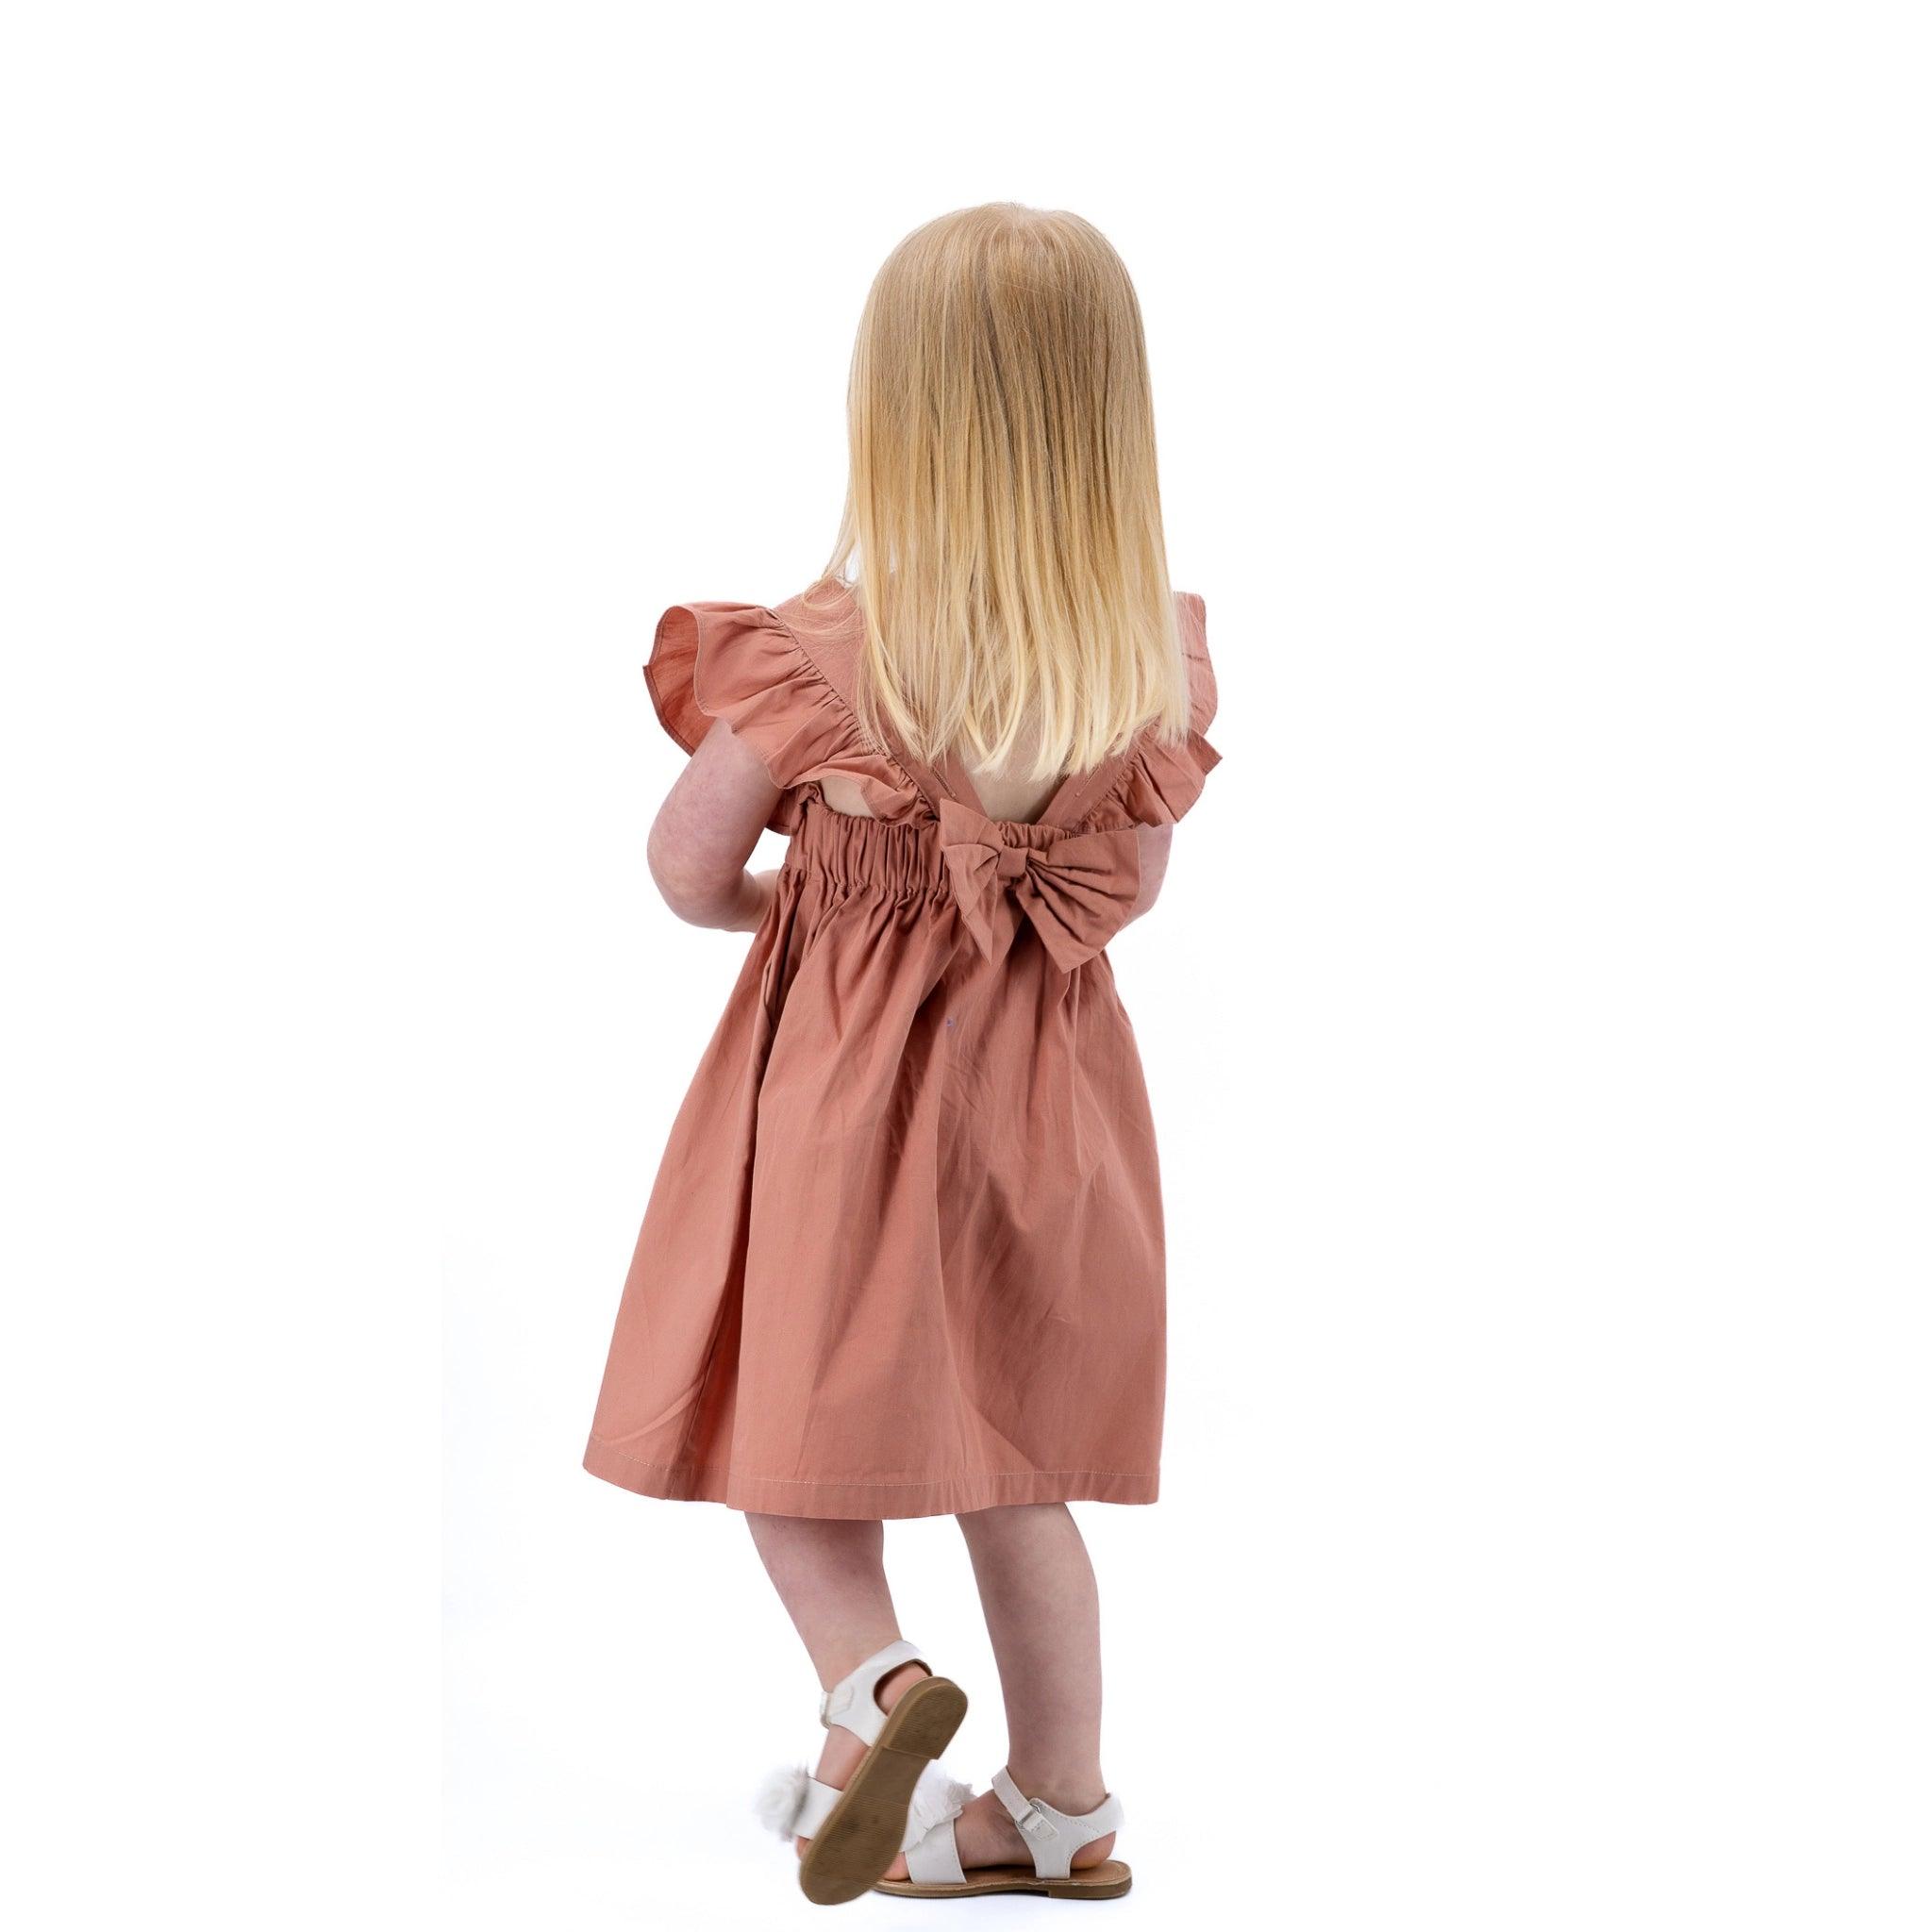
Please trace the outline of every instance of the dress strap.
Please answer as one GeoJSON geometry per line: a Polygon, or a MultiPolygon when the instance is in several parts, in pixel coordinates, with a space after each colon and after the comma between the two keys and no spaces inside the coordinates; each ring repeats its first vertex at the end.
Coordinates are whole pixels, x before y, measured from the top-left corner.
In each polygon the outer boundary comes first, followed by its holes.
{"type": "Polygon", "coordinates": [[[1112,786],[1127,764],[1131,754],[1123,753],[1105,759],[1088,772],[1067,778],[1035,824],[1064,829],[1075,824],[1091,806],[1112,786]]]}
{"type": "MultiPolygon", "coordinates": [[[[815,591],[804,593],[774,613],[786,625],[793,641],[838,700],[856,730],[861,730],[858,689],[864,637],[863,618],[848,589],[841,587],[836,596],[815,604],[815,591]]],[[[976,806],[976,796],[959,770],[943,771],[914,759],[896,735],[889,732],[882,750],[893,768],[910,782],[937,820],[942,801],[949,797],[976,806]]]]}

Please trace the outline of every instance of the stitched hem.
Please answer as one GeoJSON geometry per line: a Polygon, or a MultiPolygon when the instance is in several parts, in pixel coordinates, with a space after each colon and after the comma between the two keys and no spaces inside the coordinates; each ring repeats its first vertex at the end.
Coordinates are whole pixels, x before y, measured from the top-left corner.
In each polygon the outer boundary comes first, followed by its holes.
{"type": "Polygon", "coordinates": [[[754,1476],[713,1466],[647,1464],[592,1438],[582,1462],[590,1474],[633,1493],[668,1500],[712,1502],[737,1510],[795,1517],[884,1520],[962,1513],[1008,1504],[1091,1501],[1144,1505],[1158,1501],[1158,1472],[1062,1471],[981,1471],[948,1478],[910,1481],[859,1479],[831,1482],[754,1476]]]}

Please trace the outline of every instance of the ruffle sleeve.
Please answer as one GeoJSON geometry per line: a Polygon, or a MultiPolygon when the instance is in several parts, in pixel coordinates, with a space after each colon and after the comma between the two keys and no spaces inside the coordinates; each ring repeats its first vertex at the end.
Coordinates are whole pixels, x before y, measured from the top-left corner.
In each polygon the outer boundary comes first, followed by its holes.
{"type": "Polygon", "coordinates": [[[1175,824],[1199,799],[1208,773],[1220,762],[1220,755],[1204,735],[1217,709],[1217,686],[1207,642],[1204,599],[1192,592],[1176,596],[1178,622],[1190,689],[1190,717],[1188,734],[1179,741],[1162,741],[1148,733],[1127,761],[1121,782],[1109,793],[1106,808],[1146,825],[1175,824]]]}
{"type": "Polygon", "coordinates": [[[644,676],[656,713],[667,733],[688,753],[694,752],[715,719],[724,719],[734,735],[754,750],[783,794],[769,822],[770,829],[787,834],[798,827],[802,788],[833,772],[852,778],[878,817],[897,817],[904,809],[903,794],[887,781],[877,754],[867,746],[847,708],[790,628],[767,607],[711,600],[673,606],[659,619],[644,676]]]}

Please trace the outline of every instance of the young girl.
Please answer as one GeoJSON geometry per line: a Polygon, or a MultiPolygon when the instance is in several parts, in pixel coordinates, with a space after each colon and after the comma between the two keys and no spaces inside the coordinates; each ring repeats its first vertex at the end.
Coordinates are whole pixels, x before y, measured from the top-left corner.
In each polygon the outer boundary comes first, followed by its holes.
{"type": "Polygon", "coordinates": [[[669,1141],[625,1289],[585,1467],[636,1492],[741,1509],[825,1690],[817,1776],[780,1776],[761,1801],[767,1821],[800,1843],[802,1887],[821,1904],[880,1890],[928,1898],[1008,1890],[1112,1899],[1128,1890],[1129,1868],[1111,1856],[1122,1815],[1101,1774],[1097,1589],[1069,1501],[1155,1501],[1164,1380],[1163,1233],[1155,1140],[1133,1036],[1104,947],[1157,898],[1172,835],[1218,758],[1203,736],[1215,708],[1201,600],[1169,591],[1142,331],[1131,282],[1108,242],[1078,217],[997,204],[940,218],[905,240],[880,271],[863,312],[850,381],[850,495],[827,576],[778,607],[710,602],[674,607],[659,623],[646,677],[661,724],[692,757],[650,833],[653,877],[680,918],[756,937],[669,1141]],[[955,1513],[967,1541],[998,1665],[1010,1740],[1008,1766],[977,1798],[932,1766],[964,1716],[965,1696],[901,1636],[884,1569],[882,1519],[955,1513]],[[745,862],[767,824],[791,841],[780,870],[749,875],[745,862]]]}

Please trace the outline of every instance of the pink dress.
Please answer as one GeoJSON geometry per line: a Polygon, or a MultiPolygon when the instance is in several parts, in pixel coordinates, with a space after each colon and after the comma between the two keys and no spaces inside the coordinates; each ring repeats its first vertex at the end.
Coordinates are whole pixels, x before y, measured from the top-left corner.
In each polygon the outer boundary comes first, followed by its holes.
{"type": "Polygon", "coordinates": [[[1216,704],[1200,599],[1176,600],[1192,690],[1191,731],[1176,744],[1145,734],[1124,755],[1065,782],[1036,824],[990,820],[957,758],[935,769],[867,745],[851,703],[862,622],[848,591],[827,584],[776,608],[713,603],[675,607],[661,620],[645,676],[664,728],[689,751],[719,716],[762,758],[783,793],[771,825],[791,837],[775,892],[670,1135],[622,1298],[584,1466],[634,1492],[787,1515],[885,1519],[1077,1498],[1145,1504],[1157,1497],[1164,1377],[1164,1251],[1156,1141],[1134,1038],[1104,948],[1132,908],[1139,889],[1139,826],[1174,824],[1192,806],[1218,757],[1204,736],[1216,704]],[[819,781],[835,774],[854,783],[876,817],[844,816],[824,804],[819,781]]]}

